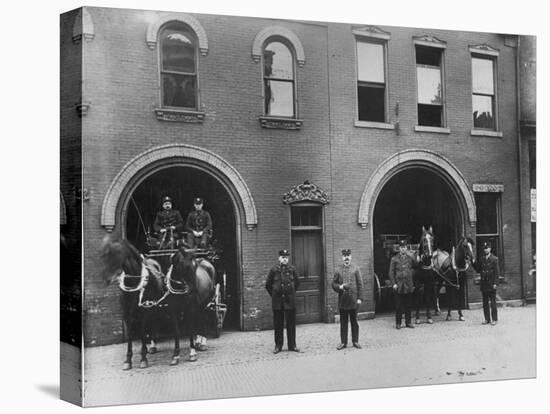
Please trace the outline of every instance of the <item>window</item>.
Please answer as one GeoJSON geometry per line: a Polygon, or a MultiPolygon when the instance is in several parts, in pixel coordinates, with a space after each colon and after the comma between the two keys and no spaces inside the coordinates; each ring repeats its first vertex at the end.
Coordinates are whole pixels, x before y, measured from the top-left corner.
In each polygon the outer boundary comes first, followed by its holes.
{"type": "Polygon", "coordinates": [[[385,63],[385,43],[359,40],[356,43],[357,50],[358,100],[358,121],[382,122],[386,122],[386,86],[385,63]]]}
{"type": "Polygon", "coordinates": [[[492,245],[492,253],[499,257],[499,261],[501,268],[501,273],[503,269],[502,236],[500,231],[501,227],[501,221],[500,192],[487,192],[485,193],[475,193],[475,197],[477,218],[477,235],[476,239],[477,257],[481,257],[483,253],[482,247],[484,242],[488,242],[492,245]]]}
{"type": "Polygon", "coordinates": [[[474,129],[479,129],[496,130],[495,85],[495,79],[494,72],[495,60],[491,58],[473,55],[472,58],[472,99],[473,121],[474,129]]]}
{"type": "Polygon", "coordinates": [[[418,122],[418,126],[439,127],[444,127],[444,98],[442,70],[443,54],[443,49],[438,47],[431,47],[416,45],[417,90],[418,122]]]}
{"type": "Polygon", "coordinates": [[[159,38],[160,44],[160,63],[162,103],[164,107],[184,108],[194,110],[198,108],[197,52],[197,42],[194,33],[183,24],[178,22],[170,22],[161,30],[159,38]]]}
{"type": "Polygon", "coordinates": [[[267,43],[263,50],[263,67],[265,107],[264,105],[265,115],[277,117],[295,117],[295,91],[294,58],[293,53],[286,44],[278,40],[272,40],[267,43]]]}

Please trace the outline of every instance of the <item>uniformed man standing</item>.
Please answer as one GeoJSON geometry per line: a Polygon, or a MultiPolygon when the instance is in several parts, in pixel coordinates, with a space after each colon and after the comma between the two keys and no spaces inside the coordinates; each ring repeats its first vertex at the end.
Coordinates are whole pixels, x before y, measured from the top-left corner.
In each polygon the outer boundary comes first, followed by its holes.
{"type": "Polygon", "coordinates": [[[407,250],[407,245],[405,240],[400,240],[399,245],[399,253],[391,258],[389,272],[389,277],[396,295],[396,329],[401,329],[402,314],[405,313],[405,322],[407,328],[415,328],[411,323],[411,311],[414,288],[413,281],[413,271],[417,264],[416,259],[407,250]]]}
{"type": "Polygon", "coordinates": [[[279,250],[278,264],[271,268],[268,274],[265,286],[272,299],[273,321],[274,326],[275,346],[273,353],[277,354],[282,351],[284,325],[286,319],[287,343],[289,351],[300,352],[296,345],[296,317],[295,294],[299,285],[299,281],[295,270],[293,266],[289,265],[289,254],[288,250],[279,250]]]}
{"type": "Polygon", "coordinates": [[[334,290],[338,293],[338,302],[340,318],[340,327],[341,343],[336,347],[339,350],[346,348],[348,339],[348,320],[350,320],[352,336],[352,343],[355,348],[362,349],[358,339],[359,335],[359,326],[357,320],[357,310],[363,299],[363,284],[360,269],[356,266],[352,266],[351,261],[352,258],[350,249],[343,249],[342,254],[343,264],[339,266],[334,275],[332,286],[334,290]]]}
{"type": "Polygon", "coordinates": [[[499,266],[497,257],[491,253],[491,245],[487,242],[483,242],[483,248],[484,254],[478,262],[474,263],[474,268],[479,272],[481,277],[480,284],[480,288],[482,293],[484,317],[486,319],[481,323],[486,324],[496,325],[498,319],[496,297],[496,291],[498,284],[499,266]]]}
{"type": "Polygon", "coordinates": [[[212,222],[210,214],[203,209],[204,200],[201,198],[194,198],[194,211],[190,212],[187,217],[185,228],[188,233],[187,242],[190,248],[198,247],[206,249],[212,228],[212,222]]]}
{"type": "Polygon", "coordinates": [[[166,195],[162,200],[162,210],[157,213],[153,224],[153,228],[156,234],[161,240],[158,247],[161,249],[165,247],[172,248],[176,248],[175,243],[179,238],[180,233],[183,229],[184,225],[182,216],[178,210],[173,209],[172,198],[166,195]],[[171,238],[167,240],[167,236],[171,238]]]}

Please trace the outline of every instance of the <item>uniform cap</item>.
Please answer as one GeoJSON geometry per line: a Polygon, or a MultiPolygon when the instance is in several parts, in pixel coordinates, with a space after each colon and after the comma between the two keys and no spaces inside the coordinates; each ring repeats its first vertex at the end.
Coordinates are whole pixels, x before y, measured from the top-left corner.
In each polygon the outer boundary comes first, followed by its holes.
{"type": "Polygon", "coordinates": [[[488,242],[484,242],[483,245],[483,249],[491,248],[491,244],[488,242]]]}
{"type": "Polygon", "coordinates": [[[407,244],[405,240],[401,240],[400,239],[399,244],[400,247],[407,246],[407,244]]]}
{"type": "Polygon", "coordinates": [[[194,198],[194,203],[195,205],[199,204],[203,204],[204,201],[203,198],[197,197],[198,198],[194,198]]]}
{"type": "Polygon", "coordinates": [[[343,249],[342,252],[342,256],[347,256],[351,255],[351,249],[343,249]]]}
{"type": "Polygon", "coordinates": [[[288,250],[284,249],[283,249],[279,251],[279,256],[289,257],[288,256],[290,255],[288,250]]]}
{"type": "Polygon", "coordinates": [[[165,202],[172,202],[172,198],[168,196],[164,196],[166,197],[163,197],[162,201],[163,205],[165,202]]]}

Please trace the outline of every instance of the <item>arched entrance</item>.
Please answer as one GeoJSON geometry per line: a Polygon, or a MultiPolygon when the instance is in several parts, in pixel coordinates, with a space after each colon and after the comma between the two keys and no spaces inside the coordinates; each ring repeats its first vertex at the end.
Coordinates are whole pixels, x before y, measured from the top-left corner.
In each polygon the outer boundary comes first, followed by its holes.
{"type": "Polygon", "coordinates": [[[180,210],[184,219],[192,207],[192,198],[198,195],[206,199],[204,208],[211,212],[214,228],[214,235],[223,250],[223,262],[226,273],[226,300],[228,311],[224,328],[242,328],[242,316],[241,233],[244,224],[248,230],[253,230],[257,224],[257,217],[255,204],[248,187],[242,177],[233,166],[213,152],[197,147],[185,144],[172,144],[152,148],[140,154],[126,164],[118,173],[107,190],[102,207],[101,223],[107,231],[129,239],[139,247],[144,245],[144,233],[148,227],[152,227],[155,212],[160,208],[161,197],[166,194],[170,194],[174,200],[174,207],[180,210]]]}
{"type": "Polygon", "coordinates": [[[473,194],[461,173],[450,161],[435,152],[423,150],[405,150],[387,159],[377,168],[370,178],[363,194],[359,211],[359,224],[364,228],[371,224],[370,234],[373,248],[373,265],[382,293],[388,293],[385,300],[380,297],[376,307],[377,312],[392,310],[394,306],[390,287],[386,287],[390,260],[394,244],[400,239],[405,238],[413,245],[419,242],[422,226],[432,226],[436,237],[437,247],[449,251],[462,234],[473,235],[476,217],[473,194]]]}
{"type": "Polygon", "coordinates": [[[219,264],[226,274],[225,283],[225,301],[228,306],[228,310],[224,324],[225,329],[239,329],[240,315],[240,279],[238,271],[238,260],[237,213],[230,193],[221,182],[208,172],[196,167],[182,164],[177,166],[170,165],[153,172],[143,179],[129,194],[130,201],[127,206],[124,216],[125,220],[125,237],[133,243],[141,251],[146,251],[145,231],[152,231],[155,216],[161,205],[161,198],[166,195],[172,196],[174,208],[179,210],[184,220],[189,212],[193,210],[193,197],[201,197],[205,200],[204,209],[210,213],[214,227],[213,240],[216,246],[222,250],[222,257],[219,264]]]}

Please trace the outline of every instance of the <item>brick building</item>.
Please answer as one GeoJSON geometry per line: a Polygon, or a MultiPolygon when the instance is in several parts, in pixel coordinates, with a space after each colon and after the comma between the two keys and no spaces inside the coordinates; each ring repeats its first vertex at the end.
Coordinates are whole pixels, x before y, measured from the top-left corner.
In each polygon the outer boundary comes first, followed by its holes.
{"type": "MultiPolygon", "coordinates": [[[[170,194],[176,207],[185,214],[192,209],[192,197],[205,197],[205,208],[212,214],[215,235],[224,252],[228,304],[227,329],[271,328],[270,300],[264,288],[265,277],[280,248],[289,248],[303,281],[298,300],[298,322],[335,321],[337,297],[329,285],[342,248],[350,248],[363,273],[367,297],[360,310],[364,318],[383,311],[378,300],[387,270],[383,243],[396,235],[407,236],[411,244],[417,243],[423,225],[433,226],[440,247],[449,250],[463,233],[477,241],[491,240],[501,261],[504,282],[499,289],[500,300],[520,302],[535,291],[526,278],[530,265],[532,243],[529,204],[529,142],[534,142],[534,68],[528,82],[520,82],[522,63],[534,61],[534,37],[498,34],[255,18],[85,7],[61,15],[61,147],[62,232],[73,255],[79,256],[81,234],[83,255],[70,265],[83,269],[84,339],[87,345],[116,342],[122,335],[116,287],[105,287],[99,273],[99,247],[105,234],[127,238],[143,249],[145,228],[149,227],[163,195],[170,194]],[[521,107],[528,112],[520,114],[520,96],[532,103],[521,107]]],[[[480,303],[479,290],[470,276],[464,299],[465,304],[480,303]]]]}

